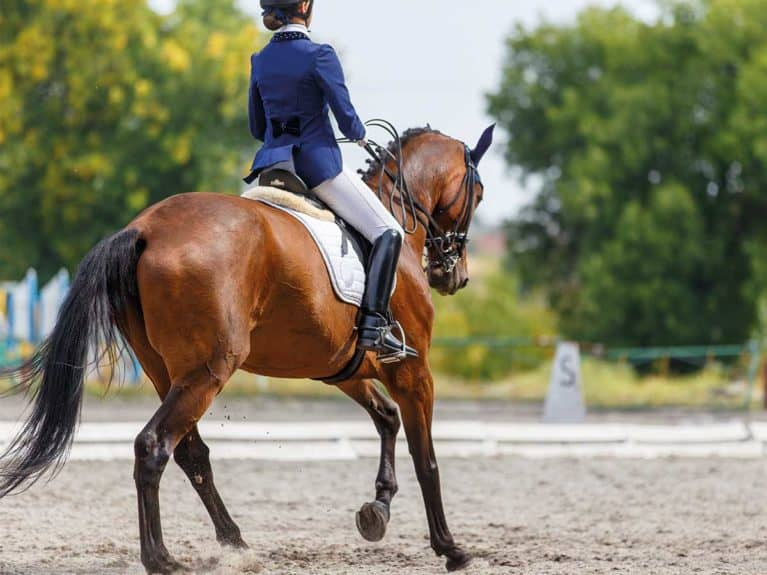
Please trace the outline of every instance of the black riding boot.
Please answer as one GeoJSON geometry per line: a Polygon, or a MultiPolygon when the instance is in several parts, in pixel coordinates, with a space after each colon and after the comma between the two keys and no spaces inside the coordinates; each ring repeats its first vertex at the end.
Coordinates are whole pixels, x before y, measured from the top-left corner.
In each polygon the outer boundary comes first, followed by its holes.
{"type": "Polygon", "coordinates": [[[366,350],[375,351],[384,358],[388,356],[390,360],[398,360],[408,356],[417,357],[417,352],[411,348],[404,345],[391,331],[393,326],[388,319],[389,302],[395,280],[397,264],[402,244],[402,237],[397,231],[389,230],[383,234],[374,242],[369,260],[366,283],[366,289],[362,304],[358,336],[358,347],[366,350]]]}

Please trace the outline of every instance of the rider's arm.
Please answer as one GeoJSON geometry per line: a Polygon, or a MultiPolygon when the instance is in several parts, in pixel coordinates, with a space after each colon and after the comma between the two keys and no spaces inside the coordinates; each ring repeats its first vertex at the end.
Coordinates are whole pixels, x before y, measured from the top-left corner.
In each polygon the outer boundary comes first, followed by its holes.
{"type": "Polygon", "coordinates": [[[364,139],[366,131],[364,126],[359,118],[351,101],[340,62],[333,48],[327,44],[320,47],[315,63],[315,78],[323,92],[329,104],[338,123],[339,129],[348,138],[355,141],[364,139]]]}
{"type": "Polygon", "coordinates": [[[249,94],[249,123],[251,133],[256,140],[264,141],[266,132],[266,118],[262,100],[255,78],[255,72],[254,68],[255,62],[255,54],[251,61],[251,74],[249,94]]]}

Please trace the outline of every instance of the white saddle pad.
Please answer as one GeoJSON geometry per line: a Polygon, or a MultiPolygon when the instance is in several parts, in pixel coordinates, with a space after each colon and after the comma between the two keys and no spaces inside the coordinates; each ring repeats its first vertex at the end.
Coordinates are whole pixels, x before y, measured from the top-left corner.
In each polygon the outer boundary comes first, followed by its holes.
{"type": "Polygon", "coordinates": [[[361,256],[357,251],[358,247],[349,234],[333,221],[322,220],[277,203],[264,197],[252,194],[242,196],[262,202],[276,209],[286,212],[303,224],[317,245],[326,265],[334,291],[339,299],[344,302],[359,307],[361,304],[365,288],[366,275],[361,256]]]}

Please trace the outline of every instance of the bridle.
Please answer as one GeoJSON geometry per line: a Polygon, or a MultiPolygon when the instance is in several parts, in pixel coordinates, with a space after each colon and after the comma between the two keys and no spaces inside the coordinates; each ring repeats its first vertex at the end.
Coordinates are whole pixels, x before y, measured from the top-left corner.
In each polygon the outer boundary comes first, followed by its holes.
{"type": "MultiPolygon", "coordinates": [[[[382,202],[387,203],[390,211],[398,220],[407,234],[414,234],[420,225],[426,229],[427,266],[429,270],[441,269],[446,273],[451,273],[460,261],[470,240],[468,233],[476,203],[476,184],[483,185],[469,147],[464,144],[466,172],[462,182],[462,188],[447,205],[439,208],[432,214],[411,193],[404,175],[402,147],[401,139],[395,127],[387,121],[379,119],[373,119],[364,124],[369,127],[377,127],[387,132],[393,138],[394,153],[370,139],[365,149],[375,162],[382,166],[377,189],[377,195],[382,202]],[[435,219],[450,211],[463,198],[461,210],[451,229],[445,231],[435,219]],[[387,167],[387,157],[396,164],[394,174],[387,167]],[[387,177],[393,184],[386,198],[387,193],[384,184],[387,177]]],[[[349,142],[343,138],[340,142],[349,142]]]]}
{"type": "Polygon", "coordinates": [[[435,253],[439,256],[435,259],[429,259],[429,268],[442,267],[446,273],[451,273],[464,253],[470,240],[468,233],[471,222],[473,211],[476,206],[476,184],[483,185],[476,166],[471,158],[471,150],[464,143],[466,172],[462,183],[464,194],[457,193],[447,205],[436,210],[434,216],[438,217],[449,212],[463,195],[464,199],[460,214],[450,231],[445,232],[437,225],[434,217],[429,217],[430,225],[427,229],[427,237],[426,246],[431,254],[435,253]]]}

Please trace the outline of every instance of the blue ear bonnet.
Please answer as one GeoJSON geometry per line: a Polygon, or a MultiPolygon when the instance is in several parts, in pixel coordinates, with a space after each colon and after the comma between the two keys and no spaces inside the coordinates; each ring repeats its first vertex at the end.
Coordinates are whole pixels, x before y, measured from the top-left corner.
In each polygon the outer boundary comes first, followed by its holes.
{"type": "Polygon", "coordinates": [[[471,159],[476,167],[480,162],[492,144],[495,126],[495,123],[486,129],[483,133],[474,149],[470,153],[471,159]]]}

